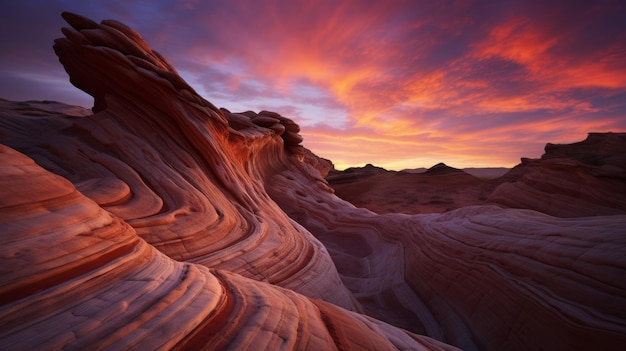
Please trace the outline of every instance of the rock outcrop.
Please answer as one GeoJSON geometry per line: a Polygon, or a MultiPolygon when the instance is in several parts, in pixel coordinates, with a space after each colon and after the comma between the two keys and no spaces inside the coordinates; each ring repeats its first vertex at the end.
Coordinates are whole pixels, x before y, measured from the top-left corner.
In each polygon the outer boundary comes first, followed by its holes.
{"type": "Polygon", "coordinates": [[[3,143],[19,151],[3,146],[0,229],[3,234],[1,250],[3,259],[0,349],[110,348],[163,349],[305,349],[366,348],[395,349],[418,348],[451,349],[438,342],[346,310],[362,311],[360,306],[341,281],[332,260],[320,242],[290,218],[266,194],[262,180],[266,169],[300,144],[299,127],[289,119],[270,112],[235,114],[214,107],[195,93],[159,54],[151,50],[135,31],[115,21],[94,22],[81,16],[63,13],[71,28],[62,29],[67,38],[56,40],[54,48],[74,84],[94,96],[94,114],[57,103],[14,103],[2,100],[0,127],[3,143]]]}
{"type": "Polygon", "coordinates": [[[66,12],[64,16],[72,28],[63,28],[66,38],[56,40],[54,48],[74,84],[94,97],[93,113],[60,104],[0,101],[0,216],[2,270],[0,274],[0,349],[288,349],[454,349],[449,344],[466,349],[620,349],[626,342],[626,254],[626,215],[561,219],[534,211],[490,206],[469,206],[442,214],[412,215],[394,214],[378,215],[337,198],[323,177],[332,166],[303,147],[296,122],[269,111],[235,113],[215,107],[192,90],[162,56],[150,49],[137,32],[116,21],[95,22],[66,12]]]}
{"type": "Polygon", "coordinates": [[[383,323],[318,300],[309,299],[297,293],[225,271],[209,269],[201,265],[171,259],[140,238],[132,227],[81,194],[70,182],[39,167],[29,158],[5,146],[0,146],[0,228],[2,235],[0,253],[3,263],[0,273],[0,320],[3,326],[0,332],[0,350],[85,349],[136,349],[140,350],[289,349],[329,350],[339,348],[401,349],[423,347],[443,350],[452,348],[427,338],[408,333],[383,323]]]}
{"type": "Polygon", "coordinates": [[[560,145],[546,144],[545,153],[539,160],[523,158],[521,163],[495,182],[498,186],[487,196],[489,201],[510,207],[531,209],[559,217],[573,217],[620,214],[626,214],[626,161],[626,133],[590,133],[586,140],[577,143],[560,145]]]}
{"type": "Polygon", "coordinates": [[[486,181],[473,176],[461,170],[440,163],[421,173],[403,171],[397,172],[371,167],[351,169],[330,172],[325,178],[334,190],[336,195],[358,207],[366,208],[376,213],[382,214],[389,213],[402,213],[411,214],[444,212],[470,205],[476,205],[485,203],[485,197],[483,193],[483,186],[486,181]]]}
{"type": "Polygon", "coordinates": [[[87,118],[54,117],[4,118],[25,125],[23,133],[7,137],[7,144],[25,152],[46,168],[70,180],[84,194],[134,227],[140,237],[171,258],[235,272],[244,276],[282,286],[357,311],[349,293],[343,286],[332,263],[321,244],[287,217],[268,197],[258,179],[266,159],[272,159],[285,147],[297,143],[295,123],[286,118],[263,112],[253,117],[224,113],[199,96],[176,73],[169,63],[147,45],[135,31],[115,21],[104,21],[100,25],[82,17],[65,13],[64,17],[72,27],[62,29],[67,38],[56,40],[54,48],[74,84],[94,96],[94,115],[87,118]],[[247,127],[241,127],[244,119],[248,121],[247,127]]]}
{"type": "Polygon", "coordinates": [[[354,183],[365,179],[373,176],[387,174],[392,174],[396,173],[392,171],[388,171],[383,168],[375,166],[371,164],[368,164],[363,167],[351,167],[346,169],[342,171],[335,170],[333,164],[330,170],[325,177],[329,183],[334,184],[354,183]]]}
{"type": "Polygon", "coordinates": [[[626,214],[626,133],[590,133],[587,139],[578,143],[558,145],[546,144],[545,153],[540,159],[522,158],[522,162],[511,170],[499,169],[457,169],[440,163],[423,172],[405,171],[397,172],[382,170],[370,173],[364,169],[331,172],[326,178],[338,196],[359,207],[363,207],[378,213],[405,213],[409,214],[445,212],[470,205],[502,205],[507,207],[529,209],[559,217],[575,217],[626,214]],[[505,173],[499,177],[480,176],[505,173]]]}

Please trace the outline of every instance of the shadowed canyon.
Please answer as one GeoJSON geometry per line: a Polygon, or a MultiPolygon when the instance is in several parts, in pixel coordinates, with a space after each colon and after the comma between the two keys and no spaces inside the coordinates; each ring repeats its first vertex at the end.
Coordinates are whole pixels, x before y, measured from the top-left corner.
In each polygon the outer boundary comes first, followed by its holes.
{"type": "Polygon", "coordinates": [[[73,84],[95,98],[92,111],[56,102],[0,100],[0,223],[2,268],[0,274],[0,350],[106,349],[167,350],[584,350],[620,350],[626,343],[626,133],[591,133],[585,141],[567,145],[548,145],[542,159],[525,159],[504,175],[485,181],[447,169],[429,174],[384,174],[344,177],[343,185],[380,177],[381,190],[372,197],[374,203],[387,202],[404,189],[418,200],[426,188],[411,188],[411,177],[430,177],[442,187],[457,186],[459,195],[427,194],[426,204],[447,206],[452,199],[455,206],[415,209],[403,214],[359,208],[337,196],[326,178],[333,165],[303,147],[297,122],[270,111],[235,113],[216,107],[195,92],[160,53],[154,52],[136,31],[113,19],[98,23],[75,14],[62,13],[69,25],[53,47],[73,84]]]}

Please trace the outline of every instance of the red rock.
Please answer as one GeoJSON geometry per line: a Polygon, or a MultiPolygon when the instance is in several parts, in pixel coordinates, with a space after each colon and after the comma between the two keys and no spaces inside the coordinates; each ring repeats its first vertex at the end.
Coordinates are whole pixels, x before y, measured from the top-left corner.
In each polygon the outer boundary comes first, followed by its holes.
{"type": "Polygon", "coordinates": [[[290,146],[299,144],[303,141],[303,137],[296,133],[290,132],[291,131],[287,131],[282,135],[286,145],[290,146]]]}
{"type": "Polygon", "coordinates": [[[0,336],[0,349],[87,349],[95,346],[116,349],[264,349],[271,350],[279,348],[321,350],[360,346],[384,350],[423,347],[444,350],[453,349],[426,337],[420,337],[382,323],[364,318],[335,306],[229,272],[212,270],[199,265],[172,260],[138,237],[133,228],[79,193],[67,180],[46,171],[25,156],[5,146],[0,146],[0,199],[9,199],[0,203],[0,256],[3,260],[0,276],[0,320],[3,326],[0,336]]]}
{"type": "Polygon", "coordinates": [[[510,207],[531,209],[559,217],[574,217],[604,215],[626,214],[626,151],[626,133],[590,133],[587,139],[581,142],[563,145],[547,144],[545,154],[538,160],[527,159],[496,181],[497,186],[490,194],[487,200],[510,207]]]}
{"type": "Polygon", "coordinates": [[[259,115],[251,119],[253,123],[262,127],[268,127],[280,122],[280,120],[272,117],[259,115]]]}

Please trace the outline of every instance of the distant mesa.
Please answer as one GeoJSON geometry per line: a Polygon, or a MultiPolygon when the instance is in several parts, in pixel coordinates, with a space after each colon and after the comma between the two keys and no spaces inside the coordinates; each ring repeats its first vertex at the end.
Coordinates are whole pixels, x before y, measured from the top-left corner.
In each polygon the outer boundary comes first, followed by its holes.
{"type": "Polygon", "coordinates": [[[562,217],[597,216],[605,215],[626,214],[626,151],[626,133],[590,133],[585,140],[570,144],[546,144],[544,155],[539,159],[522,158],[521,163],[502,176],[491,183],[488,197],[488,201],[514,208],[527,208],[555,216],[562,217]]]}
{"type": "Polygon", "coordinates": [[[334,190],[336,195],[358,207],[363,207],[380,214],[389,213],[404,213],[408,214],[429,213],[439,213],[453,210],[464,206],[482,204],[481,194],[483,181],[459,169],[447,166],[443,162],[421,172],[415,170],[389,171],[376,167],[355,168],[339,172],[329,173],[326,179],[334,190]]]}
{"type": "Polygon", "coordinates": [[[626,133],[589,133],[586,139],[582,141],[570,144],[556,144],[548,143],[545,147],[545,152],[541,158],[542,160],[555,159],[570,159],[578,161],[583,164],[594,167],[601,167],[604,165],[620,165],[626,167],[626,137],[626,133]]]}
{"type": "Polygon", "coordinates": [[[560,217],[569,217],[626,214],[626,198],[620,194],[626,194],[626,133],[590,133],[586,140],[570,144],[546,144],[545,153],[540,159],[521,158],[521,163],[512,169],[502,168],[469,168],[459,169],[439,163],[421,172],[417,169],[394,172],[370,167],[356,168],[348,172],[336,172],[326,178],[337,195],[359,207],[367,208],[377,213],[401,212],[409,214],[446,212],[470,205],[496,204],[514,208],[530,209],[560,217]],[[406,175],[402,179],[394,175],[406,175]]]}
{"type": "Polygon", "coordinates": [[[370,174],[385,173],[389,171],[385,169],[384,168],[375,166],[369,163],[362,167],[351,167],[347,168],[342,172],[347,173],[366,173],[370,174]]]}

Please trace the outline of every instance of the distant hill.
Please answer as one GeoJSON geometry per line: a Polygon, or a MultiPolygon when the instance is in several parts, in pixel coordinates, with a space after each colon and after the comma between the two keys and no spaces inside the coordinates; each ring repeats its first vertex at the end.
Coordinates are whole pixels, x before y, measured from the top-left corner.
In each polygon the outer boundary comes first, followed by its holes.
{"type": "MultiPolygon", "coordinates": [[[[465,168],[459,169],[478,178],[485,179],[494,179],[500,177],[510,170],[510,168],[500,167],[477,168],[471,167],[473,168],[465,168]]],[[[405,169],[400,172],[415,173],[426,173],[429,169],[421,167],[420,168],[410,169],[405,169]]],[[[436,165],[430,168],[432,169],[438,165],[436,165]]],[[[444,165],[446,164],[440,163],[444,165]]]]}
{"type": "Polygon", "coordinates": [[[439,163],[426,170],[425,174],[432,175],[437,175],[456,174],[465,173],[463,170],[449,166],[444,163],[439,163]]]}
{"type": "Polygon", "coordinates": [[[398,173],[394,171],[389,171],[383,168],[375,166],[371,164],[368,164],[363,167],[351,167],[346,169],[342,171],[336,170],[331,170],[326,177],[327,180],[336,184],[345,183],[350,183],[361,179],[370,177],[379,174],[387,174],[398,173]]]}
{"type": "Polygon", "coordinates": [[[389,171],[369,164],[364,167],[355,167],[340,171],[333,170],[327,175],[326,179],[335,190],[335,194],[358,207],[364,207],[378,213],[429,213],[444,212],[464,206],[482,204],[485,200],[481,197],[483,184],[486,180],[475,176],[461,169],[453,168],[441,162],[428,169],[422,168],[419,173],[415,170],[389,171]]]}

